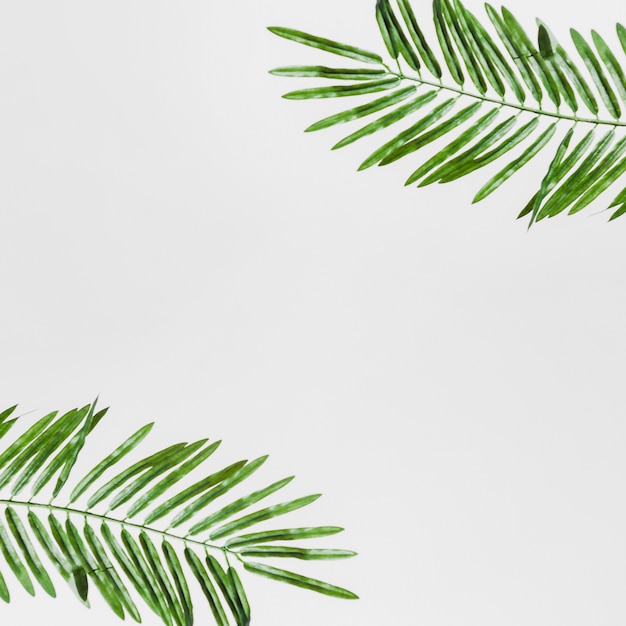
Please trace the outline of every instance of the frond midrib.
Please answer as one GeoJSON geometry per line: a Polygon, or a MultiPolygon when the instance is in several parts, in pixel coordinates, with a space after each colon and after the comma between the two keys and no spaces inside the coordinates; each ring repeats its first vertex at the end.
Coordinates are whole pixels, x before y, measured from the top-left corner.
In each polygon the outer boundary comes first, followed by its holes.
{"type": "Polygon", "coordinates": [[[100,514],[89,511],[66,506],[62,506],[50,503],[45,503],[21,500],[16,500],[0,498],[0,505],[23,507],[29,509],[45,509],[51,512],[57,512],[66,515],[70,514],[82,517],[113,523],[123,527],[131,528],[159,535],[165,538],[173,539],[182,542],[187,545],[195,545],[201,548],[207,548],[223,553],[227,552],[241,561],[240,555],[235,551],[225,546],[216,545],[169,532],[135,522],[131,522],[125,519],[120,519],[104,514],[100,514]]]}
{"type": "Polygon", "coordinates": [[[421,77],[416,77],[405,74],[402,70],[394,71],[385,64],[383,65],[389,76],[393,76],[401,80],[406,80],[425,85],[477,100],[494,104],[502,107],[514,109],[522,112],[555,118],[561,120],[594,125],[604,125],[619,128],[619,127],[626,128],[626,121],[581,117],[561,113],[557,111],[550,111],[539,108],[529,107],[522,104],[518,104],[501,99],[486,96],[449,85],[433,80],[428,80],[421,77]]]}

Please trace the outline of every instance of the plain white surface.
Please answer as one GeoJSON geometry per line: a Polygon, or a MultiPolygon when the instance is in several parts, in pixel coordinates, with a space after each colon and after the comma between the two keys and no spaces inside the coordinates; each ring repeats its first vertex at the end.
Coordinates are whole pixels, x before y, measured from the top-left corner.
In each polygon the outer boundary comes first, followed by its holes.
{"type": "MultiPolygon", "coordinates": [[[[1,245],[0,404],[39,412],[86,403],[97,394],[113,409],[99,441],[109,448],[147,421],[156,420],[151,446],[207,436],[224,439],[221,462],[271,453],[263,481],[296,473],[290,495],[326,494],[293,522],[339,524],[348,530],[331,545],[359,550],[360,557],[348,562],[293,566],[355,590],[363,599],[348,603],[245,576],[257,626],[419,624],[496,626],[624,624],[626,571],[626,509],[622,492],[626,466],[623,379],[625,346],[624,247],[626,219],[607,226],[605,216],[583,215],[544,222],[530,232],[514,218],[539,181],[548,154],[484,203],[471,207],[469,199],[486,179],[485,174],[444,187],[403,188],[406,168],[354,172],[375,142],[330,154],[328,148],[346,132],[301,133],[311,122],[340,109],[337,103],[285,102],[279,95],[303,83],[269,76],[268,68],[311,60],[332,64],[332,59],[272,36],[264,26],[282,24],[382,51],[372,11],[359,0],[240,2],[8,2],[0,2],[0,165],[1,245]]],[[[59,599],[30,599],[13,584],[15,601],[0,608],[3,623],[112,624],[117,620],[101,603],[87,613],[61,584],[59,599]]],[[[563,40],[570,26],[612,35],[619,7],[611,0],[599,0],[590,6],[532,0],[508,3],[528,27],[539,14],[563,40]]],[[[430,5],[415,10],[430,22],[430,5]]],[[[144,624],[158,623],[145,609],[144,624]]]]}

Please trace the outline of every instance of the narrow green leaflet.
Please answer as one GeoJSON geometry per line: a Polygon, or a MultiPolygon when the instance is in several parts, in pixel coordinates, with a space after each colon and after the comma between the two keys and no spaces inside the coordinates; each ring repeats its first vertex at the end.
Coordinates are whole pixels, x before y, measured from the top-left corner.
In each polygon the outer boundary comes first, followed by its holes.
{"type": "Polygon", "coordinates": [[[599,196],[603,192],[607,189],[626,172],[626,157],[618,163],[603,176],[599,179],[590,187],[586,190],[570,210],[570,214],[576,213],[584,208],[599,196]]]}
{"type": "Polygon", "coordinates": [[[291,66],[276,68],[270,71],[271,75],[290,77],[318,77],[332,79],[359,80],[371,80],[385,75],[385,70],[381,69],[363,69],[341,68],[332,68],[324,66],[291,66]]]}
{"type": "Polygon", "coordinates": [[[171,513],[177,508],[189,500],[213,487],[237,472],[246,465],[247,461],[239,461],[223,469],[208,476],[187,488],[160,505],[146,517],[145,523],[149,524],[171,513]]]}
{"type": "MultiPolygon", "coordinates": [[[[123,598],[119,597],[116,589],[107,575],[106,571],[102,571],[98,566],[97,561],[86,546],[78,530],[69,518],[67,519],[65,525],[67,539],[77,556],[80,562],[79,568],[75,568],[75,574],[82,575],[81,568],[90,580],[91,579],[103,598],[115,614],[122,619],[126,618],[123,598]]],[[[88,592],[88,583],[85,584],[87,579],[81,580],[81,588],[86,596],[88,592]]]]}
{"type": "Polygon", "coordinates": [[[509,55],[516,66],[523,81],[529,89],[532,96],[538,104],[541,104],[543,95],[540,84],[528,60],[527,53],[524,49],[522,43],[517,40],[514,33],[510,31],[505,21],[492,6],[486,3],[485,8],[488,16],[497,33],[505,47],[509,55]]]}
{"type": "Polygon", "coordinates": [[[368,63],[382,63],[382,58],[377,54],[355,47],[343,44],[327,39],[318,37],[293,29],[278,27],[268,27],[269,31],[281,37],[309,46],[358,61],[362,61],[368,63]]]}
{"type": "Polygon", "coordinates": [[[32,581],[11,540],[4,525],[0,521],[0,550],[4,557],[6,562],[26,591],[31,595],[36,595],[32,581]]]}
{"type": "MultiPolygon", "coordinates": [[[[315,494],[305,497],[265,508],[233,521],[219,528],[210,534],[211,540],[219,539],[233,533],[261,522],[290,512],[306,506],[310,504],[319,498],[321,494],[315,494]]],[[[189,534],[196,534],[197,531],[192,527],[189,534]]]]}
{"type": "Polygon", "coordinates": [[[268,578],[327,595],[339,598],[348,599],[358,599],[358,596],[346,589],[315,579],[303,576],[296,573],[277,568],[271,566],[253,562],[244,562],[245,569],[251,572],[268,578]]]}
{"type": "Polygon", "coordinates": [[[421,135],[396,148],[390,152],[380,161],[380,165],[387,165],[420,149],[442,137],[447,134],[450,130],[457,128],[472,117],[482,106],[481,101],[470,105],[460,111],[450,118],[421,135]]]}
{"type": "Polygon", "coordinates": [[[141,531],[139,538],[144,555],[161,590],[169,608],[171,614],[180,626],[184,626],[185,622],[185,612],[181,604],[177,594],[172,585],[168,575],[156,548],[145,531],[141,531]]]}
{"type": "Polygon", "coordinates": [[[16,409],[18,405],[14,405],[12,406],[7,409],[0,412],[0,424],[2,424],[13,414],[16,409]]]}
{"type": "Polygon", "coordinates": [[[47,572],[42,564],[36,551],[18,515],[11,507],[6,507],[5,514],[9,528],[23,556],[25,561],[34,577],[45,591],[52,597],[56,597],[56,591],[52,582],[47,572]]]}
{"type": "Polygon", "coordinates": [[[427,115],[419,120],[407,129],[375,151],[359,166],[359,170],[363,170],[382,161],[405,145],[417,135],[430,127],[452,109],[457,102],[457,98],[451,98],[440,104],[427,115]]]}
{"type": "Polygon", "coordinates": [[[494,161],[511,150],[526,139],[535,129],[539,123],[539,118],[534,118],[513,133],[508,135],[509,126],[504,122],[496,134],[495,131],[487,143],[487,146],[483,145],[478,146],[473,150],[469,158],[465,158],[456,171],[455,170],[447,171],[440,179],[441,182],[449,182],[487,165],[494,161]],[[500,137],[505,137],[494,149],[482,154],[485,150],[496,142],[500,137]]]}
{"type": "MultiPolygon", "coordinates": [[[[500,75],[498,64],[503,59],[495,54],[493,44],[485,34],[481,34],[475,20],[458,0],[453,0],[455,10],[452,15],[456,14],[456,19],[458,27],[467,39],[467,45],[476,58],[476,63],[484,73],[486,79],[494,90],[500,97],[504,97],[505,89],[503,81],[500,75]]],[[[485,84],[482,94],[486,93],[487,88],[485,84]]]]}
{"type": "Polygon", "coordinates": [[[281,558],[294,558],[302,560],[318,560],[341,559],[356,556],[356,552],[346,550],[303,548],[279,546],[252,546],[243,548],[240,552],[240,556],[281,558]]]}
{"type": "Polygon", "coordinates": [[[626,213],[626,202],[624,202],[611,216],[609,220],[610,221],[612,221],[620,217],[626,213]]]}
{"type": "Polygon", "coordinates": [[[614,131],[609,131],[598,141],[589,154],[582,162],[578,168],[571,174],[546,202],[536,218],[539,220],[549,216],[553,217],[566,209],[580,194],[586,184],[587,175],[602,157],[613,141],[614,137],[614,131]]]}
{"type": "Polygon", "coordinates": [[[468,10],[457,0],[456,4],[464,17],[471,37],[474,42],[477,49],[481,51],[485,59],[483,66],[487,74],[495,74],[490,81],[494,87],[495,92],[502,96],[498,76],[502,77],[512,90],[518,102],[523,104],[526,98],[526,94],[512,67],[507,60],[503,52],[499,49],[494,40],[474,15],[468,10]]]}
{"type": "Polygon", "coordinates": [[[0,424],[0,439],[1,439],[10,431],[13,426],[17,421],[17,418],[13,418],[15,419],[7,420],[0,424]]]}
{"type": "Polygon", "coordinates": [[[190,549],[186,547],[185,552],[186,560],[190,567],[208,601],[215,620],[218,626],[228,626],[228,621],[223,607],[216,590],[208,574],[199,557],[190,549]]]}
{"type": "Polygon", "coordinates": [[[621,114],[621,109],[615,93],[611,87],[610,83],[602,68],[601,64],[584,38],[579,32],[572,28],[570,31],[572,39],[578,51],[586,66],[608,111],[613,118],[618,119],[621,114]]]}
{"type": "Polygon", "coordinates": [[[80,431],[51,463],[46,473],[42,473],[42,477],[37,480],[40,487],[46,484],[48,477],[52,477],[56,472],[57,468],[57,464],[63,464],[63,468],[59,476],[53,492],[53,497],[57,496],[65,484],[78,457],[78,455],[84,446],[87,436],[106,414],[109,408],[106,408],[94,414],[97,399],[90,407],[84,424],[80,431]]]}
{"type": "Polygon", "coordinates": [[[610,48],[602,37],[594,30],[592,30],[592,39],[601,59],[609,74],[618,92],[623,103],[626,103],[626,77],[617,59],[610,48]]]}
{"type": "Polygon", "coordinates": [[[170,527],[175,527],[187,521],[198,512],[202,510],[209,504],[226,493],[253,473],[268,459],[267,454],[245,465],[230,475],[219,484],[208,492],[200,497],[182,510],[171,522],[170,527]]]}
{"type": "Polygon", "coordinates": [[[216,558],[209,554],[205,558],[207,570],[210,574],[220,590],[238,624],[244,624],[247,620],[244,609],[231,578],[222,567],[216,558]]]}
{"type": "Polygon", "coordinates": [[[437,154],[429,159],[412,174],[404,185],[410,185],[419,179],[430,171],[444,162],[451,156],[460,150],[490,125],[495,120],[499,113],[499,109],[492,109],[458,137],[437,154]]]}
{"type": "Polygon", "coordinates": [[[389,0],[377,0],[377,7],[380,7],[384,21],[389,30],[390,35],[394,43],[394,47],[405,60],[409,67],[414,71],[419,72],[421,64],[418,54],[409,41],[403,30],[401,25],[394,12],[390,4],[389,0]]]}
{"type": "Polygon", "coordinates": [[[343,531],[343,528],[332,526],[323,526],[321,527],[310,527],[265,531],[243,535],[229,539],[225,545],[232,549],[244,546],[276,541],[295,540],[324,537],[337,534],[343,531]]]}
{"type": "Polygon", "coordinates": [[[502,185],[507,180],[539,153],[544,146],[548,143],[555,133],[557,125],[553,123],[517,158],[512,161],[487,182],[477,193],[473,200],[473,204],[485,198],[502,185]]]}
{"type": "Polygon", "coordinates": [[[337,149],[350,144],[366,136],[388,127],[433,101],[437,96],[437,91],[431,91],[421,95],[375,121],[349,135],[334,145],[332,149],[337,149]]]}
{"type": "Polygon", "coordinates": [[[8,603],[10,602],[10,593],[5,581],[5,580],[1,572],[0,573],[0,599],[8,603]]]}
{"type": "Polygon", "coordinates": [[[292,476],[276,482],[262,489],[243,497],[224,507],[196,524],[190,529],[190,533],[197,533],[208,529],[220,522],[245,509],[281,489],[292,481],[294,477],[292,476]]]}
{"type": "Polygon", "coordinates": [[[465,169],[469,170],[473,168],[477,167],[477,157],[507,134],[509,130],[515,126],[518,120],[518,116],[511,116],[482,137],[470,148],[456,157],[448,161],[419,183],[421,187],[438,181],[442,182],[446,182],[448,178],[453,179],[456,175],[461,174],[465,169]]]}
{"type": "Polygon", "coordinates": [[[117,573],[115,568],[109,558],[103,545],[95,532],[87,522],[84,526],[84,535],[90,550],[96,560],[98,568],[106,579],[110,587],[113,589],[123,605],[135,621],[141,622],[141,617],[139,612],[120,576],[117,573]]]}
{"type": "Polygon", "coordinates": [[[180,467],[174,470],[163,479],[134,502],[129,508],[127,515],[130,518],[150,505],[157,498],[190,473],[194,469],[200,465],[214,453],[222,442],[216,441],[200,452],[191,459],[182,464],[180,467]]]}
{"type": "Polygon", "coordinates": [[[193,605],[191,596],[181,564],[175,550],[169,542],[163,540],[162,545],[162,549],[168,569],[173,580],[183,613],[183,620],[185,624],[193,624],[193,605]]]}
{"type": "Polygon", "coordinates": [[[394,105],[404,100],[416,91],[416,86],[408,86],[373,101],[367,104],[359,106],[323,119],[308,127],[304,132],[310,132],[327,128],[331,126],[348,122],[367,116],[394,105]]]}
{"type": "Polygon", "coordinates": [[[143,490],[153,480],[173,467],[183,463],[190,456],[205,444],[207,440],[201,440],[165,455],[159,461],[120,491],[114,497],[109,504],[109,510],[114,510],[132,498],[139,492],[143,490]]]}
{"type": "Polygon", "coordinates": [[[447,25],[444,18],[441,0],[434,0],[433,7],[436,33],[439,41],[446,64],[450,72],[452,77],[457,84],[462,86],[465,81],[460,61],[453,47],[447,25]]]}
{"type": "Polygon", "coordinates": [[[30,527],[35,537],[52,563],[63,578],[67,581],[71,575],[72,567],[64,556],[60,552],[45,526],[31,509],[28,513],[28,519],[30,527]]]}
{"type": "Polygon", "coordinates": [[[480,66],[477,62],[474,52],[466,36],[464,27],[465,25],[462,21],[462,17],[452,10],[447,0],[441,0],[441,6],[444,19],[463,61],[469,76],[480,94],[485,94],[487,90],[487,85],[480,66]]]}
{"type": "Polygon", "coordinates": [[[142,459],[121,472],[98,489],[89,499],[87,504],[89,508],[93,508],[100,502],[106,498],[123,485],[134,476],[146,470],[157,467],[160,464],[166,462],[169,457],[177,454],[185,448],[186,443],[179,443],[168,447],[158,452],[148,456],[142,459]]]}
{"type": "Polygon", "coordinates": [[[362,95],[374,93],[387,90],[396,87],[400,84],[401,80],[395,77],[371,81],[363,81],[350,85],[340,85],[325,87],[309,88],[290,92],[283,95],[283,98],[293,100],[332,98],[362,95]]]}
{"type": "Polygon", "coordinates": [[[249,626],[251,619],[251,612],[249,603],[243,585],[237,572],[233,567],[229,567],[227,573],[232,583],[238,603],[244,618],[241,622],[241,626],[249,626]]]}
{"type": "Polygon", "coordinates": [[[155,614],[164,619],[165,623],[172,623],[168,618],[168,614],[164,613],[158,597],[153,587],[149,578],[145,576],[141,567],[137,565],[139,559],[133,560],[132,556],[119,542],[109,528],[105,522],[101,526],[101,532],[104,539],[111,552],[121,569],[121,571],[130,582],[144,601],[155,614]]]}
{"type": "Polygon", "coordinates": [[[512,13],[507,8],[503,7],[501,12],[511,38],[516,42],[518,48],[527,59],[532,71],[532,76],[537,76],[543,85],[548,95],[556,107],[558,108],[561,102],[560,93],[552,75],[547,66],[543,58],[536,49],[531,40],[512,13]]]}
{"type": "Polygon", "coordinates": [[[56,417],[57,413],[56,411],[46,415],[41,418],[12,443],[0,456],[0,469],[8,463],[28,446],[48,425],[56,417]]]}
{"type": "Polygon", "coordinates": [[[70,503],[74,502],[85,491],[90,487],[92,483],[105,473],[105,471],[118,462],[131,451],[145,438],[152,428],[154,424],[153,422],[142,427],[104,459],[93,468],[78,484],[74,489],[70,497],[70,503]]]}
{"type": "Polygon", "coordinates": [[[434,77],[441,78],[442,74],[441,68],[436,56],[427,41],[419,25],[412,8],[407,0],[398,0],[398,6],[408,32],[418,53],[425,65],[434,77]]]}
{"type": "MultiPolygon", "coordinates": [[[[41,437],[34,441],[25,452],[25,457],[31,457],[30,461],[17,478],[12,486],[12,494],[17,495],[45,463],[52,453],[56,451],[80,424],[88,410],[88,406],[78,411],[72,411],[57,420],[51,427],[52,436],[45,438],[45,441],[40,441],[41,437]]],[[[4,474],[0,479],[0,488],[20,469],[21,462],[25,462],[26,458],[22,459],[18,456],[15,463],[8,467],[4,474]]]]}

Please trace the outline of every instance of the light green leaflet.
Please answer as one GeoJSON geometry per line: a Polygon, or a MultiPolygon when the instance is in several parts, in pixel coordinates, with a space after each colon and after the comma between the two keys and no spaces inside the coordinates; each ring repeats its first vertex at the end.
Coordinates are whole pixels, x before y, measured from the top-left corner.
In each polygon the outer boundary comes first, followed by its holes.
{"type": "MultiPolygon", "coordinates": [[[[358,105],[309,125],[306,131],[315,131],[367,117],[371,120],[334,143],[333,150],[360,142],[370,141],[369,154],[358,170],[399,162],[407,163],[407,184],[450,183],[493,164],[494,170],[473,195],[473,203],[486,199],[530,163],[543,157],[548,172],[533,184],[532,200],[521,210],[520,217],[530,215],[530,224],[569,210],[569,215],[581,211],[625,178],[619,145],[626,132],[626,28],[618,23],[613,37],[606,37],[591,29],[587,34],[571,29],[568,46],[563,46],[548,25],[537,19],[535,29],[529,29],[510,10],[485,4],[486,18],[481,20],[459,0],[432,0],[432,14],[424,16],[406,0],[377,0],[373,12],[386,56],[291,29],[271,27],[270,31],[292,41],[314,47],[323,52],[350,58],[355,66],[310,65],[278,68],[270,73],[309,82],[310,78],[343,80],[341,85],[307,87],[286,93],[287,99],[313,99],[322,97],[359,96],[358,105]],[[430,144],[435,147],[421,164],[417,153],[430,144]],[[613,135],[609,146],[604,133],[588,134],[602,126],[613,135]],[[575,146],[574,152],[564,155],[564,142],[575,146]],[[368,96],[385,89],[386,95],[368,96]],[[495,115],[501,118],[495,127],[495,115]]],[[[610,220],[623,215],[625,199],[617,199],[608,207],[614,209],[610,220]]]]}
{"type": "MultiPolygon", "coordinates": [[[[269,457],[218,464],[208,474],[204,468],[212,462],[221,442],[203,439],[192,443],[179,443],[145,454],[138,449],[154,425],[148,424],[126,438],[109,453],[94,444],[93,432],[108,412],[106,408],[96,411],[96,402],[61,414],[53,411],[31,424],[15,417],[15,406],[0,412],[0,427],[17,425],[20,431],[0,449],[0,599],[10,603],[14,587],[21,587],[31,596],[42,590],[51,597],[62,596],[66,583],[80,602],[89,607],[92,594],[97,593],[117,617],[140,622],[146,608],[168,626],[216,623],[221,626],[249,626],[252,612],[245,589],[248,572],[325,594],[347,599],[357,598],[350,590],[304,575],[254,562],[258,559],[339,560],[354,556],[353,551],[330,547],[306,547],[298,542],[332,536],[344,530],[337,526],[272,527],[276,520],[317,501],[319,494],[287,498],[274,504],[277,491],[292,487],[293,475],[254,487],[235,498],[230,493],[237,485],[248,483],[269,457]],[[83,456],[96,462],[79,481],[75,475],[83,456]]],[[[8,437],[9,427],[0,433],[8,437]]]]}

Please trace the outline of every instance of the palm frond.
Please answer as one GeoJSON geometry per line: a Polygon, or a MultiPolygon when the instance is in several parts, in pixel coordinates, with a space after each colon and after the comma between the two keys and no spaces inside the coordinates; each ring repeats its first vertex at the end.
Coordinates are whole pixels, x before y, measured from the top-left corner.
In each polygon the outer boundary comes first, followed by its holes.
{"type": "MultiPolygon", "coordinates": [[[[530,224],[563,212],[578,213],[620,181],[626,172],[625,118],[626,98],[626,27],[616,24],[618,48],[592,29],[589,36],[570,30],[571,49],[568,53],[545,23],[538,19],[536,31],[531,35],[505,6],[499,11],[487,3],[484,25],[460,0],[433,0],[431,33],[420,23],[408,0],[376,0],[375,17],[389,61],[377,53],[287,28],[271,27],[270,31],[284,38],[363,63],[368,67],[293,66],[273,69],[272,74],[289,77],[352,80],[350,84],[306,88],[286,93],[284,98],[295,99],[366,95],[381,92],[387,93],[311,124],[306,131],[316,131],[370,116],[375,118],[335,143],[334,150],[403,123],[405,127],[391,136],[361,163],[359,170],[400,161],[414,163],[405,184],[421,186],[454,181],[496,163],[502,164],[474,194],[473,203],[485,199],[536,157],[552,150],[547,170],[519,217],[530,215],[530,224]],[[435,151],[428,159],[415,162],[417,152],[433,142],[435,151]]],[[[626,213],[624,191],[609,206],[612,220],[626,213]]]]}
{"type": "MultiPolygon", "coordinates": [[[[56,597],[55,577],[67,583],[81,602],[88,606],[93,586],[116,615],[142,621],[137,602],[153,611],[167,626],[185,626],[212,621],[221,626],[250,624],[250,606],[237,568],[331,596],[352,599],[358,596],[345,589],[301,574],[256,562],[260,559],[332,560],[355,556],[354,551],[292,545],[293,541],[332,536],[344,529],[333,526],[247,530],[313,503],[320,495],[314,494],[258,508],[252,507],[292,483],[293,475],[223,504],[235,486],[243,482],[264,464],[268,456],[234,462],[184,486],[217,450],[221,442],[196,441],[174,444],[128,463],[127,458],[134,457],[154,424],[138,429],[76,481],[73,488],[66,487],[77,472],[77,462],[93,430],[106,415],[107,409],[96,411],[96,402],[62,414],[51,412],[30,425],[0,452],[0,600],[11,601],[11,577],[31,596],[39,586],[50,596],[56,597]],[[193,585],[204,594],[208,607],[194,607],[193,585]],[[30,487],[30,498],[21,495],[30,487]]],[[[0,413],[0,438],[24,418],[14,417],[16,405],[0,413]]]]}

